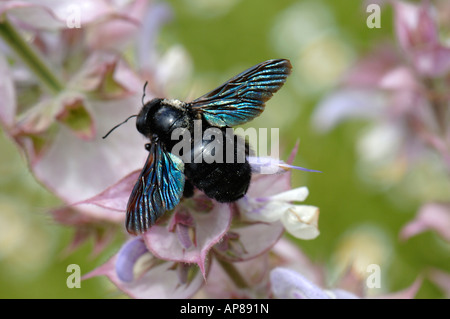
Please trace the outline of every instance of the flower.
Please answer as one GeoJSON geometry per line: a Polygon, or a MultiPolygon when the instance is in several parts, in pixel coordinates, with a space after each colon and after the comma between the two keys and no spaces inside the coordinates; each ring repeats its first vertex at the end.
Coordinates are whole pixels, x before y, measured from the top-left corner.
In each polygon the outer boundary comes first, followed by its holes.
{"type": "Polygon", "coordinates": [[[83,276],[83,280],[96,276],[105,275],[119,288],[128,295],[134,298],[170,298],[174,299],[191,297],[204,283],[201,273],[191,266],[158,259],[149,252],[141,237],[136,237],[125,243],[119,252],[104,264],[91,272],[83,276]]]}
{"type": "Polygon", "coordinates": [[[437,25],[434,20],[430,4],[426,1],[419,7],[415,5],[399,1],[395,1],[393,4],[395,12],[395,28],[398,41],[403,51],[411,64],[418,73],[422,76],[436,78],[447,74],[450,70],[450,48],[444,45],[440,42],[437,25]]]}
{"type": "MultiPolygon", "coordinates": [[[[165,5],[149,5],[147,1],[137,0],[115,7],[108,3],[85,0],[79,4],[83,19],[82,29],[57,28],[50,39],[45,29],[41,29],[42,11],[64,22],[64,15],[74,3],[67,1],[48,1],[43,5],[9,0],[4,6],[4,11],[11,20],[22,17],[22,11],[36,10],[33,19],[28,19],[36,39],[44,42],[40,51],[47,56],[59,56],[48,61],[54,69],[47,72],[65,74],[63,86],[59,83],[57,92],[51,97],[39,88],[40,96],[34,98],[39,101],[36,105],[26,105],[19,99],[20,108],[13,102],[5,104],[3,121],[13,139],[25,150],[30,166],[37,178],[67,203],[73,203],[94,195],[126,174],[141,166],[146,154],[141,141],[136,135],[133,126],[123,127],[122,134],[116,134],[116,138],[104,141],[98,137],[131,114],[135,114],[140,108],[143,83],[158,73],[165,73],[165,82],[172,71],[167,68],[175,63],[155,51],[155,44],[148,41],[156,41],[156,37],[146,38],[139,27],[151,18],[153,31],[147,27],[146,32],[157,33],[160,27],[170,16],[170,9],[165,5]],[[159,65],[146,73],[142,79],[139,73],[142,61],[128,60],[118,49],[126,45],[138,47],[141,55],[147,54],[153,58],[153,65],[159,65]],[[76,159],[76,154],[90,153],[89,163],[76,159]],[[100,36],[102,41],[95,41],[91,46],[86,39],[92,39],[100,36]],[[128,23],[131,28],[117,27],[116,23],[128,23]],[[51,47],[55,41],[65,43],[65,46],[51,47]],[[126,34],[117,35],[117,29],[126,30],[126,34]],[[121,154],[136,154],[129,158],[121,154]],[[104,50],[112,46],[116,50],[104,50]],[[19,113],[19,108],[28,110],[19,113]],[[118,147],[124,152],[116,152],[118,147]]],[[[36,85],[31,74],[27,71],[28,80],[33,82],[21,89],[21,95],[25,95],[36,85]]],[[[160,90],[156,77],[149,88],[153,96],[160,90]]],[[[177,67],[176,74],[183,73],[183,69],[177,67]]],[[[16,61],[16,56],[6,53],[16,61]]]]}
{"type": "Polygon", "coordinates": [[[238,201],[238,205],[244,216],[250,220],[273,223],[279,220],[290,234],[297,238],[304,239],[314,239],[319,235],[318,222],[319,209],[317,207],[308,205],[295,205],[290,203],[293,201],[304,201],[308,195],[308,189],[305,187],[300,187],[270,196],[264,197],[252,197],[248,194],[242,199],[238,201]]]}
{"type": "Polygon", "coordinates": [[[450,71],[450,48],[439,37],[437,24],[432,14],[431,6],[427,1],[421,5],[410,4],[400,1],[394,1],[395,23],[395,30],[402,52],[398,52],[391,44],[383,44],[355,65],[344,80],[340,89],[332,93],[320,102],[313,116],[314,127],[324,132],[331,129],[342,120],[353,118],[373,119],[373,129],[364,135],[360,145],[361,156],[366,159],[366,165],[371,163],[376,167],[385,167],[389,164],[404,167],[405,160],[411,165],[428,156],[430,147],[441,155],[443,164],[450,170],[450,150],[444,146],[449,129],[445,120],[445,110],[448,99],[440,88],[449,85],[443,80],[450,71]],[[376,139],[376,147],[368,144],[376,139]],[[366,154],[368,149],[375,149],[372,153],[366,154]],[[390,134],[387,139],[385,132],[390,134]]]}
{"type": "Polygon", "coordinates": [[[449,8],[439,1],[434,7],[428,0],[418,4],[401,1],[391,1],[394,11],[394,25],[397,47],[390,43],[383,43],[362,59],[350,70],[338,89],[323,99],[317,107],[313,116],[314,127],[323,132],[328,131],[343,120],[352,119],[366,119],[367,123],[356,144],[359,157],[358,170],[367,181],[390,190],[388,195],[396,200],[408,196],[410,200],[422,206],[416,219],[404,228],[400,236],[405,239],[428,228],[438,230],[446,239],[447,237],[435,221],[444,221],[434,203],[441,202],[446,204],[449,200],[450,181],[448,177],[450,170],[450,129],[448,118],[448,96],[450,68],[450,46],[440,32],[440,28],[446,24],[445,14],[439,14],[441,5],[444,11],[449,8]]]}
{"type": "MultiPolygon", "coordinates": [[[[192,198],[183,198],[172,214],[167,213],[155,224],[148,231],[124,244],[120,251],[106,264],[91,272],[85,278],[100,275],[105,275],[122,290],[130,296],[160,298],[159,286],[165,284],[153,277],[154,267],[164,264],[167,271],[172,271],[170,282],[175,281],[176,275],[172,270],[179,269],[183,274],[192,272],[203,277],[208,291],[215,296],[216,292],[210,289],[209,280],[216,282],[217,278],[223,278],[222,283],[226,283],[228,278],[236,289],[231,294],[238,296],[256,296],[268,293],[255,282],[248,282],[239,275],[239,270],[254,268],[263,271],[257,277],[267,272],[269,265],[268,253],[279,240],[284,230],[283,224],[275,219],[271,221],[251,220],[247,218],[248,212],[245,205],[239,201],[235,204],[227,204],[219,203],[207,197],[197,189],[192,198]],[[137,262],[144,255],[151,256],[152,262],[137,275],[133,275],[137,262]],[[255,261],[259,261],[259,267],[245,268],[246,264],[252,265],[255,261]],[[219,267],[222,271],[211,279],[210,272],[216,272],[219,267]],[[131,287],[139,287],[140,292],[136,293],[131,287]]],[[[290,172],[285,168],[294,168],[291,164],[275,161],[285,169],[275,174],[254,175],[245,201],[252,201],[254,192],[260,192],[262,196],[271,193],[279,194],[265,199],[265,204],[271,209],[271,213],[280,216],[287,214],[286,210],[296,211],[295,205],[289,204],[289,200],[298,200],[297,189],[290,191],[290,172]]],[[[98,195],[80,202],[75,205],[91,205],[117,211],[125,211],[127,200],[138,172],[133,172],[98,195]]],[[[312,238],[306,234],[314,233],[314,237],[318,235],[317,222],[305,226],[306,222],[288,222],[287,225],[305,237],[312,238]]],[[[186,291],[190,291],[191,281],[178,281],[179,286],[186,285],[186,291]]],[[[193,278],[190,274],[181,276],[183,278],[193,278]]],[[[203,285],[195,285],[198,291],[203,285]]],[[[168,278],[164,275],[161,280],[168,278]]],[[[306,209],[302,207],[298,211],[306,209]]]]}
{"type": "MultiPolygon", "coordinates": [[[[282,299],[339,299],[372,298],[392,298],[409,299],[414,298],[420,287],[422,282],[421,275],[410,286],[403,290],[395,292],[388,292],[384,287],[380,287],[369,289],[369,278],[366,271],[362,274],[358,273],[354,267],[347,267],[343,271],[335,268],[340,268],[339,263],[327,264],[321,264],[313,262],[297,247],[290,242],[285,240],[281,240],[272,248],[273,258],[272,267],[268,272],[267,277],[270,297],[282,299]],[[337,269],[340,275],[333,274],[337,269]],[[334,280],[330,284],[330,277],[334,280]]],[[[367,260],[367,256],[373,262],[378,259],[369,252],[366,256],[360,257],[357,252],[357,258],[362,258],[367,260]]],[[[383,267],[379,270],[383,271],[383,267]]]]}
{"type": "MultiPolygon", "coordinates": [[[[289,181],[281,178],[259,175],[250,186],[248,193],[236,203],[244,217],[243,218],[252,221],[258,221],[268,223],[274,223],[280,221],[286,230],[296,238],[305,239],[314,239],[319,235],[318,224],[319,211],[318,207],[307,205],[297,205],[290,203],[294,201],[304,201],[309,193],[307,187],[301,187],[292,189],[289,187],[282,187],[278,193],[275,190],[276,183],[285,183],[289,185],[289,181]]],[[[292,169],[302,170],[312,172],[321,172],[292,165],[293,160],[298,150],[298,142],[286,163],[270,158],[249,158],[253,172],[270,173],[275,173],[285,172],[292,169]]],[[[286,179],[290,176],[286,174],[286,179]]]]}
{"type": "MultiPolygon", "coordinates": [[[[330,290],[321,288],[301,274],[295,271],[283,267],[279,267],[272,270],[270,274],[270,278],[273,294],[274,292],[275,297],[285,299],[359,299],[361,297],[343,289],[332,289],[330,290]]],[[[401,291],[377,297],[381,299],[388,299],[392,298],[399,299],[413,299],[421,285],[422,280],[419,278],[409,287],[401,291]]]]}
{"type": "Polygon", "coordinates": [[[406,225],[402,229],[400,233],[400,239],[406,240],[418,234],[428,230],[432,230],[436,231],[439,235],[447,241],[450,241],[450,205],[447,203],[427,203],[422,206],[419,210],[416,217],[406,225]]]}
{"type": "Polygon", "coordinates": [[[446,298],[450,298],[450,275],[449,273],[439,269],[438,269],[433,268],[428,271],[428,278],[438,287],[445,293],[446,298]]]}
{"type": "Polygon", "coordinates": [[[24,151],[32,173],[42,184],[61,199],[64,206],[51,212],[58,222],[74,227],[76,231],[73,248],[92,235],[96,239],[95,252],[106,245],[123,221],[123,215],[113,213],[104,207],[89,205],[72,205],[97,194],[126,175],[140,168],[147,155],[140,137],[133,126],[125,126],[115,134],[115,138],[106,140],[100,138],[105,132],[131,114],[136,114],[141,106],[143,82],[148,81],[152,83],[147,89],[147,96],[162,95],[162,88],[169,89],[168,82],[176,87],[189,71],[189,61],[183,49],[177,44],[163,54],[157,50],[157,37],[161,26],[171,18],[171,9],[164,3],[150,3],[144,0],[135,0],[118,3],[85,0],[75,4],[71,1],[49,1],[37,4],[33,1],[10,1],[0,4],[0,35],[8,46],[0,46],[0,68],[4,77],[0,89],[2,104],[0,108],[0,121],[6,133],[24,151]],[[81,18],[79,27],[69,24],[67,19],[76,18],[77,11],[81,18]],[[137,52],[135,57],[127,52],[137,52]]]}
{"type": "MultiPolygon", "coordinates": [[[[156,43],[161,25],[172,17],[168,5],[139,0],[116,3],[86,0],[79,2],[48,0],[39,5],[33,1],[10,1],[0,5],[0,34],[8,46],[0,46],[0,69],[5,76],[0,87],[0,97],[5,106],[0,107],[0,119],[6,132],[25,153],[31,171],[38,180],[62,200],[62,206],[52,211],[55,221],[75,228],[75,235],[69,250],[74,249],[92,235],[95,240],[93,253],[98,253],[120,232],[124,233],[126,203],[147,154],[141,138],[133,126],[123,126],[113,139],[101,140],[101,136],[116,124],[138,112],[145,97],[167,96],[167,91],[177,87],[189,71],[189,61],[179,44],[161,54],[156,43]],[[149,84],[142,93],[142,85],[146,80],[149,84]],[[82,20],[76,21],[78,11],[82,20]]],[[[218,203],[197,190],[191,198],[184,198],[174,210],[167,213],[144,234],[128,239],[117,253],[103,265],[84,276],[85,279],[104,274],[123,292],[135,298],[188,298],[199,292],[208,282],[211,271],[221,269],[243,296],[267,295],[267,285],[258,286],[257,277],[266,279],[270,263],[269,253],[286,229],[302,238],[312,238],[318,235],[317,222],[318,208],[290,204],[306,198],[304,189],[290,191],[290,170],[300,168],[279,160],[255,159],[253,170],[264,174],[253,178],[247,198],[249,205],[218,203]],[[248,280],[239,272],[256,261],[261,261],[254,278],[248,280]],[[250,218],[257,202],[265,202],[259,208],[264,215],[273,214],[272,218],[250,218]]]]}
{"type": "MultiPolygon", "coordinates": [[[[282,299],[329,299],[337,296],[328,291],[326,291],[320,288],[300,274],[289,269],[279,267],[271,270],[270,278],[273,292],[276,297],[282,299]]],[[[357,298],[356,296],[348,292],[345,299],[357,298]]]]}

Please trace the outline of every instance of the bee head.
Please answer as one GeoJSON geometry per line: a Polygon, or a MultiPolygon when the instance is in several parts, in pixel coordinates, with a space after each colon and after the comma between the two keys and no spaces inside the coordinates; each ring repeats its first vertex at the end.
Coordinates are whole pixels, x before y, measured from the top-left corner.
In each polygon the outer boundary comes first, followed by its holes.
{"type": "Polygon", "coordinates": [[[137,117],[136,122],[136,127],[139,132],[145,136],[148,136],[152,134],[152,130],[151,125],[153,115],[157,110],[161,104],[162,99],[158,98],[155,98],[145,104],[142,108],[137,117]]]}

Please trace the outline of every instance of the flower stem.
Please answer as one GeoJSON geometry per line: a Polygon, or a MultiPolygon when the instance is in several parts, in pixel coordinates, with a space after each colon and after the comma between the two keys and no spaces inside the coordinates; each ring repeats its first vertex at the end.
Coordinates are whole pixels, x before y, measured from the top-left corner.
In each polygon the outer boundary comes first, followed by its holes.
{"type": "Polygon", "coordinates": [[[58,78],[45,63],[41,56],[27,43],[16,29],[9,23],[5,17],[0,17],[0,35],[9,46],[23,61],[44,84],[55,94],[59,93],[64,87],[58,78]]]}
{"type": "Polygon", "coordinates": [[[229,277],[237,287],[241,289],[248,288],[248,285],[244,278],[243,278],[239,272],[234,266],[234,265],[230,263],[219,258],[215,258],[219,263],[223,269],[228,275],[229,277]]]}

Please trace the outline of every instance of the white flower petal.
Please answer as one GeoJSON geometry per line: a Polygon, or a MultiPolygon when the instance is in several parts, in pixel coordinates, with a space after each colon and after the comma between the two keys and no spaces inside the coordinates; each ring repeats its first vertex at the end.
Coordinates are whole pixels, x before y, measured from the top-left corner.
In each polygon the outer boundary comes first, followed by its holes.
{"type": "Polygon", "coordinates": [[[296,205],[291,207],[281,216],[281,221],[288,232],[295,237],[301,239],[314,239],[319,235],[318,224],[319,211],[318,207],[306,205],[296,205]]]}
{"type": "Polygon", "coordinates": [[[278,201],[290,202],[293,201],[304,201],[307,197],[309,194],[308,188],[306,187],[301,187],[293,189],[292,189],[278,194],[273,196],[271,196],[271,200],[278,201]]]}
{"type": "Polygon", "coordinates": [[[244,198],[240,199],[237,203],[241,211],[244,212],[246,218],[251,220],[271,223],[275,222],[279,220],[283,214],[291,205],[283,202],[260,199],[255,199],[244,195],[244,198]]]}

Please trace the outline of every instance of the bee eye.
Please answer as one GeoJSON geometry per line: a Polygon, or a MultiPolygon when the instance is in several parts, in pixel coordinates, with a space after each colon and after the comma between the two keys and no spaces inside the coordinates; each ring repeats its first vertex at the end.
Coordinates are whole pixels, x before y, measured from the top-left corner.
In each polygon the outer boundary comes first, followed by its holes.
{"type": "Polygon", "coordinates": [[[139,114],[137,117],[136,123],[136,127],[138,131],[142,134],[146,136],[148,136],[152,134],[151,127],[151,123],[153,115],[161,104],[161,99],[155,98],[149,102],[144,105],[139,114]]]}
{"type": "Polygon", "coordinates": [[[139,114],[136,120],[136,127],[139,132],[144,135],[148,135],[146,134],[149,133],[149,129],[147,127],[146,122],[147,116],[147,112],[144,113],[144,108],[139,114]]]}

